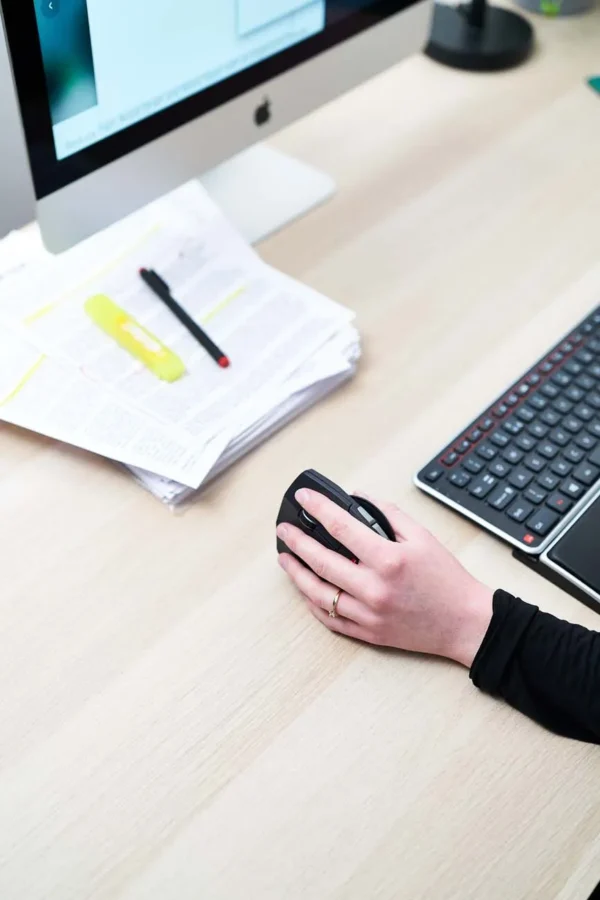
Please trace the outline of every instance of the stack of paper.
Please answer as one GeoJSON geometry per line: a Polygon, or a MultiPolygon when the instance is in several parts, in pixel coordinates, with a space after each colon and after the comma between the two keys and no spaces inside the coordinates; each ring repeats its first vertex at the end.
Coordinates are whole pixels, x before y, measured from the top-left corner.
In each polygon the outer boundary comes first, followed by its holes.
{"type": "Polygon", "coordinates": [[[15,234],[0,243],[0,418],[124,463],[148,490],[165,502],[177,503],[354,374],[361,349],[351,312],[266,265],[232,228],[198,183],[193,182],[57,258],[45,253],[35,228],[15,234]],[[98,294],[106,295],[177,354],[187,367],[184,377],[171,384],[162,381],[102,332],[85,312],[85,301],[98,294]],[[168,282],[176,299],[231,358],[231,369],[221,370],[171,313],[145,286],[138,274],[141,267],[154,268],[168,282]]]}

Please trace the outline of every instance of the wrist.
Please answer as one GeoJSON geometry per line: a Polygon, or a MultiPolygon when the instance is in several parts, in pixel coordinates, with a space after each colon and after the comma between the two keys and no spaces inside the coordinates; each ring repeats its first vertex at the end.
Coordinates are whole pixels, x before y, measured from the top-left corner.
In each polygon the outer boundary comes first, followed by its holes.
{"type": "Polygon", "coordinates": [[[493,598],[494,592],[487,586],[475,581],[461,603],[459,615],[454,627],[447,656],[466,667],[470,669],[489,627],[493,614],[493,598]]]}

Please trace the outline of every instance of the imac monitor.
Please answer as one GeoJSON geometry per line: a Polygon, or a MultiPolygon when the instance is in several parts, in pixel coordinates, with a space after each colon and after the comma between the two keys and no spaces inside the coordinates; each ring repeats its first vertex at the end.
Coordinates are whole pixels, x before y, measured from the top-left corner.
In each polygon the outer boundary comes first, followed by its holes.
{"type": "Polygon", "coordinates": [[[0,20],[0,238],[4,237],[7,233],[28,223],[35,217],[35,205],[23,134],[17,106],[2,24],[0,20]]]}
{"type": "Polygon", "coordinates": [[[258,238],[298,212],[294,204],[319,201],[332,190],[328,179],[309,169],[282,162],[272,150],[243,150],[426,45],[432,11],[431,0],[145,0],[0,0],[37,202],[37,214],[47,248],[59,252],[206,170],[208,187],[238,208],[229,211],[250,238],[258,238]],[[214,167],[234,157],[221,170],[214,167]]]}

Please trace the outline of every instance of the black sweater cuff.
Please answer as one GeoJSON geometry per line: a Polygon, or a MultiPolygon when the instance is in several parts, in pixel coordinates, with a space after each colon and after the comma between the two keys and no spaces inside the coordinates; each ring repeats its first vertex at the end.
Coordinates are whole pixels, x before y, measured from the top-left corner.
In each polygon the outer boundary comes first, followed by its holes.
{"type": "Polygon", "coordinates": [[[515,708],[557,734],[589,742],[600,743],[600,634],[553,617],[503,591],[497,591],[494,596],[492,621],[471,668],[471,679],[478,688],[503,699],[515,708]]]}
{"type": "Polygon", "coordinates": [[[502,590],[496,590],[493,600],[493,615],[490,625],[470,671],[470,676],[475,686],[488,693],[495,694],[499,691],[507,668],[511,663],[520,641],[535,615],[539,612],[538,608],[525,603],[502,590]]]}

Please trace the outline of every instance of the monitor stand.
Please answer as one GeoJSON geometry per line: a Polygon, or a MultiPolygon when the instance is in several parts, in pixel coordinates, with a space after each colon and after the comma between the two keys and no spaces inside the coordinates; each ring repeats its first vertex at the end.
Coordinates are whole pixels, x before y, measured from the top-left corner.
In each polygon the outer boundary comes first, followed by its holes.
{"type": "Polygon", "coordinates": [[[336,189],[335,183],[331,177],[267,145],[258,144],[204,174],[200,180],[212,198],[232,223],[248,241],[254,244],[272,234],[332,197],[336,189]]]}

